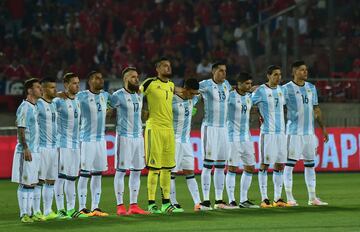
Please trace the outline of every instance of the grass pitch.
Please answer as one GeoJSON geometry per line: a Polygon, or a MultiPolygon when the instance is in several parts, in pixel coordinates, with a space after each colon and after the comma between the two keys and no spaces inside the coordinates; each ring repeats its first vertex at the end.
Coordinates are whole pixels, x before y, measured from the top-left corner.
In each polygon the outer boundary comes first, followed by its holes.
{"type": "MultiPolygon", "coordinates": [[[[299,207],[289,208],[220,210],[194,213],[192,200],[187,188],[184,176],[177,176],[177,196],[179,203],[185,208],[185,213],[169,215],[129,216],[118,217],[115,213],[116,202],[113,187],[113,177],[104,177],[101,203],[100,207],[105,211],[110,213],[110,217],[102,218],[94,218],[59,221],[58,220],[28,224],[22,224],[19,219],[17,199],[16,195],[17,185],[7,180],[0,180],[0,232],[33,231],[84,231],[88,232],[93,231],[157,231],[267,231],[360,231],[360,173],[319,173],[317,177],[317,194],[330,204],[325,207],[313,207],[307,206],[307,194],[303,174],[294,174],[294,195],[300,205],[299,207]]],[[[249,194],[249,198],[255,202],[260,204],[260,194],[258,188],[257,177],[255,174],[249,194]]],[[[147,209],[146,188],[146,177],[142,177],[141,188],[139,198],[139,205],[147,209]]],[[[268,183],[269,197],[272,197],[273,188],[270,173],[268,183]]],[[[236,199],[239,199],[239,187],[240,175],[237,175],[237,186],[236,199]]],[[[128,202],[128,187],[125,191],[125,203],[128,202]]],[[[198,183],[200,188],[200,176],[197,176],[198,183]]],[[[90,192],[88,192],[88,203],[90,199],[90,192]]],[[[212,200],[215,197],[212,191],[212,200]]],[[[224,190],[224,197],[226,200],[226,194],[224,190]]],[[[55,210],[55,200],[53,206],[55,210]]]]}

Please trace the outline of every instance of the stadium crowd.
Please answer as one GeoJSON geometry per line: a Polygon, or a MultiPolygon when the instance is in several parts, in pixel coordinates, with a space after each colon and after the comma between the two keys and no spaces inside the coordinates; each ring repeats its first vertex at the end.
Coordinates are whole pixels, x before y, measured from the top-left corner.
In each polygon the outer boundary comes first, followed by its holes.
{"type": "MultiPolygon", "coordinates": [[[[97,66],[107,78],[117,78],[122,68],[130,64],[138,67],[143,73],[151,74],[153,61],[163,54],[174,59],[174,73],[180,78],[193,76],[202,77],[209,74],[209,60],[226,59],[228,64],[230,77],[240,71],[245,71],[249,68],[247,53],[242,36],[244,29],[258,21],[260,17],[264,18],[294,4],[295,0],[239,1],[230,0],[224,1],[178,1],[167,1],[163,0],[147,1],[142,0],[104,1],[37,1],[14,0],[1,2],[0,36],[1,66],[2,78],[8,80],[25,79],[30,76],[55,76],[59,78],[68,71],[78,73],[80,78],[85,78],[86,70],[97,66]]],[[[326,39],[328,28],[319,26],[327,21],[327,12],[321,1],[316,5],[310,0],[303,10],[300,19],[300,43],[302,56],[307,56],[312,77],[331,77],[326,39]]],[[[356,10],[357,1],[351,1],[336,11],[336,50],[335,71],[345,77],[359,77],[358,65],[359,51],[359,24],[355,17],[360,13],[356,10]]],[[[264,52],[264,40],[263,31],[252,35],[254,39],[252,46],[261,68],[261,56],[264,52]]],[[[271,27],[273,58],[278,60],[277,47],[280,40],[281,30],[274,20],[271,27]]],[[[289,40],[292,41],[291,36],[292,29],[289,22],[289,40]]],[[[291,53],[291,42],[289,42],[289,47],[291,53]]]]}

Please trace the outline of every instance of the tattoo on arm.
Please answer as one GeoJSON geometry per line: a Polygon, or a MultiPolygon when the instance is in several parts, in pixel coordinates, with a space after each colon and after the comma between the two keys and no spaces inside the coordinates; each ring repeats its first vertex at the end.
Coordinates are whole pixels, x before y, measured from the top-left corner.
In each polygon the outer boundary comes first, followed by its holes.
{"type": "Polygon", "coordinates": [[[24,147],[22,148],[27,149],[28,147],[27,142],[26,144],[25,133],[25,128],[19,127],[18,129],[18,133],[19,143],[24,147]]]}

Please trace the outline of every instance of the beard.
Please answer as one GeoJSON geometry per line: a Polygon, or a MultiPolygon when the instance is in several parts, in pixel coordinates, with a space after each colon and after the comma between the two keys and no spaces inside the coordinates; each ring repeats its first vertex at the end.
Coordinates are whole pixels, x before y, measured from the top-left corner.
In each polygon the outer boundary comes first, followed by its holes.
{"type": "Polygon", "coordinates": [[[172,77],[172,73],[168,73],[166,74],[162,74],[163,77],[171,79],[170,78],[172,77]]]}
{"type": "Polygon", "coordinates": [[[129,91],[134,92],[138,92],[139,91],[139,87],[141,87],[137,84],[134,84],[128,83],[128,87],[129,91]]]}

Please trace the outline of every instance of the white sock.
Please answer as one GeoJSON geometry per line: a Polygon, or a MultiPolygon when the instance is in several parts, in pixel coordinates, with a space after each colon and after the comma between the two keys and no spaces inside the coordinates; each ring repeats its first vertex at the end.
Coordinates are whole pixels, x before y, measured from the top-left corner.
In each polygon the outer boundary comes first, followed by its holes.
{"type": "Polygon", "coordinates": [[[42,185],[37,185],[34,187],[33,202],[34,200],[33,204],[33,208],[34,214],[37,213],[41,212],[40,207],[41,199],[42,185]]]}
{"type": "Polygon", "coordinates": [[[244,202],[248,200],[248,191],[251,185],[252,179],[253,174],[245,171],[244,170],[241,177],[240,186],[240,203],[244,202]]]}
{"type": "Polygon", "coordinates": [[[195,205],[199,204],[201,202],[200,197],[198,186],[197,182],[194,175],[190,175],[186,177],[186,179],[187,185],[190,192],[195,205]]]}
{"type": "Polygon", "coordinates": [[[33,202],[34,188],[29,188],[27,192],[27,205],[26,210],[28,215],[31,216],[32,214],[33,202]]]}
{"type": "Polygon", "coordinates": [[[92,175],[91,180],[90,186],[91,190],[91,200],[92,198],[91,206],[91,210],[93,210],[97,208],[99,208],[99,204],[101,195],[101,182],[102,176],[100,175],[92,175]]]}
{"type": "Polygon", "coordinates": [[[223,194],[225,178],[224,168],[216,168],[215,166],[214,178],[215,196],[215,200],[223,200],[223,194]]]}
{"type": "Polygon", "coordinates": [[[226,187],[229,203],[232,203],[230,202],[235,201],[235,197],[234,194],[235,190],[236,174],[237,173],[233,172],[228,171],[226,177],[226,187]]]}
{"type": "Polygon", "coordinates": [[[80,176],[79,179],[77,187],[78,194],[79,206],[79,210],[86,208],[87,196],[87,188],[89,177],[80,176]]]}
{"type": "Polygon", "coordinates": [[[176,199],[176,189],[175,176],[173,175],[171,176],[170,189],[170,200],[171,204],[178,204],[177,200],[176,199]]]}
{"type": "Polygon", "coordinates": [[[43,206],[44,214],[45,216],[51,213],[52,211],[52,205],[54,194],[54,185],[50,184],[45,184],[43,187],[42,193],[43,199],[43,206]]]}
{"type": "Polygon", "coordinates": [[[114,180],[114,186],[115,194],[117,202],[117,205],[119,205],[123,204],[124,185],[124,179],[126,172],[120,171],[116,171],[116,172],[114,180]]]}
{"type": "Polygon", "coordinates": [[[140,177],[141,171],[130,171],[129,182],[130,201],[130,204],[137,204],[139,191],[140,187],[140,177]]]}
{"type": "Polygon", "coordinates": [[[309,200],[314,200],[316,197],[315,188],[316,190],[316,182],[315,167],[305,167],[304,173],[305,175],[305,180],[308,192],[309,200]]]}
{"type": "Polygon", "coordinates": [[[58,212],[60,210],[64,210],[64,187],[65,179],[59,178],[55,181],[54,187],[55,199],[58,212]]]}
{"type": "Polygon", "coordinates": [[[67,206],[67,211],[73,210],[75,207],[76,194],[75,185],[75,181],[71,180],[66,180],[65,183],[65,188],[64,186],[65,191],[67,206]]]}
{"type": "Polygon", "coordinates": [[[28,194],[28,190],[24,188],[23,184],[18,186],[17,195],[18,201],[20,213],[20,217],[21,217],[26,214],[27,214],[27,208],[28,194]]]}
{"type": "Polygon", "coordinates": [[[260,191],[262,199],[262,201],[266,199],[268,199],[267,190],[267,185],[268,179],[267,174],[267,170],[259,170],[258,175],[258,179],[260,191]]]}
{"type": "Polygon", "coordinates": [[[282,171],[275,171],[274,169],[273,175],[274,193],[274,200],[275,202],[279,200],[281,198],[283,182],[283,175],[282,171]]]}
{"type": "Polygon", "coordinates": [[[284,186],[287,198],[287,201],[295,201],[295,200],[292,193],[293,181],[293,171],[294,167],[290,166],[285,166],[283,174],[284,182],[284,186]]]}
{"type": "Polygon", "coordinates": [[[203,196],[203,200],[206,201],[210,200],[209,195],[210,195],[211,177],[211,169],[204,167],[203,167],[201,175],[201,181],[203,196]]]}

